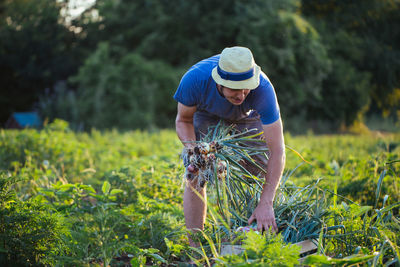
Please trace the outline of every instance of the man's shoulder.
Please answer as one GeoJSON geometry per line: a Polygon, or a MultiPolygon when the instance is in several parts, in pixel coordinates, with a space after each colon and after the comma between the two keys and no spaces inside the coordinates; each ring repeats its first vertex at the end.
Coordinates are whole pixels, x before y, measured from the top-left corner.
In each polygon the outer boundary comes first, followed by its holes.
{"type": "Polygon", "coordinates": [[[263,72],[261,72],[260,77],[260,82],[258,87],[254,90],[254,94],[258,96],[259,97],[261,97],[266,94],[272,91],[274,91],[274,88],[267,75],[263,72]]]}
{"type": "Polygon", "coordinates": [[[261,71],[260,78],[260,85],[258,86],[265,88],[270,88],[272,87],[273,89],[273,86],[270,80],[266,74],[265,73],[261,71]]]}
{"type": "Polygon", "coordinates": [[[218,63],[219,55],[218,55],[205,59],[197,63],[190,68],[183,76],[179,84],[177,91],[174,96],[176,100],[182,103],[190,103],[190,105],[198,104],[204,100],[204,96],[208,94],[209,91],[212,86],[212,78],[211,74],[212,70],[218,63]],[[191,101],[186,101],[185,98],[191,98],[191,101]]]}

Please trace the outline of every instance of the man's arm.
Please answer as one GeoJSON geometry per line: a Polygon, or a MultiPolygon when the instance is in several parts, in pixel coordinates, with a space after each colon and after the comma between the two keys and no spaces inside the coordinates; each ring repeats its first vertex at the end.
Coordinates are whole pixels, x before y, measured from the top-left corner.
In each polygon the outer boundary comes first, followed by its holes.
{"type": "Polygon", "coordinates": [[[257,227],[259,231],[271,229],[277,233],[277,227],[273,207],[273,203],[277,187],[278,187],[283,171],[285,163],[285,151],[282,122],[280,118],[279,120],[269,125],[263,125],[265,139],[270,152],[270,156],[266,172],[265,181],[259,203],[258,205],[249,219],[247,223],[251,224],[255,220],[257,220],[257,227]]]}
{"type": "Polygon", "coordinates": [[[196,139],[193,122],[193,118],[194,114],[196,111],[196,106],[190,107],[191,106],[186,106],[180,103],[178,103],[177,113],[176,122],[175,120],[177,134],[183,145],[187,147],[192,146],[193,143],[189,143],[192,141],[196,141],[196,139]]]}

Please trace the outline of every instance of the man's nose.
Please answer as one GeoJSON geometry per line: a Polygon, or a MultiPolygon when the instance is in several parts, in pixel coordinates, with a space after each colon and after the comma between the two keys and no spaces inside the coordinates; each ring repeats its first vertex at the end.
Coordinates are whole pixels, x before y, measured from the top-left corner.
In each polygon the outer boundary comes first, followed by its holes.
{"type": "Polygon", "coordinates": [[[237,96],[241,98],[245,97],[245,90],[238,90],[238,92],[237,96]]]}

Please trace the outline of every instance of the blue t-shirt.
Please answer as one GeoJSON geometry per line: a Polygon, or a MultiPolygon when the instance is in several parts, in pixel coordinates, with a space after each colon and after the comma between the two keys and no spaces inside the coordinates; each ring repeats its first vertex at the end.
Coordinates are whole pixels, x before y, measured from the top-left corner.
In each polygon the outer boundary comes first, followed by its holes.
{"type": "Polygon", "coordinates": [[[203,60],[191,67],[182,78],[174,96],[175,100],[187,106],[197,106],[197,110],[205,111],[226,120],[236,121],[247,117],[253,110],[257,111],[260,115],[261,120],[263,124],[270,124],[278,120],[280,116],[279,107],[274,89],[267,76],[262,71],[260,75],[260,85],[255,89],[251,90],[244,101],[241,105],[234,105],[221,95],[218,91],[216,84],[211,75],[212,69],[218,65],[219,55],[217,55],[203,60]]]}

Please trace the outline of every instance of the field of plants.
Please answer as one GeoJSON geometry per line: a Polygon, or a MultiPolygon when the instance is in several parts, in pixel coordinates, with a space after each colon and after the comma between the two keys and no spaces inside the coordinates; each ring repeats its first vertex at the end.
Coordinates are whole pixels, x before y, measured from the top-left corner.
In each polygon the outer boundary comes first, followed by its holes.
{"type": "Polygon", "coordinates": [[[285,135],[286,148],[286,167],[275,201],[275,211],[280,234],[238,231],[259,194],[257,187],[244,181],[236,183],[236,189],[227,188],[223,180],[207,187],[209,207],[205,230],[196,234],[201,246],[197,248],[189,248],[182,207],[184,166],[180,157],[182,146],[172,129],[151,132],[135,131],[126,132],[93,130],[88,133],[77,133],[70,130],[66,122],[57,120],[40,130],[0,130],[0,266],[187,266],[190,261],[200,266],[331,266],[363,265],[368,266],[400,266],[400,134],[377,133],[361,136],[351,135],[297,136],[285,135]],[[303,240],[314,240],[318,248],[310,255],[300,255],[300,247],[293,244],[303,240]],[[224,254],[220,251],[228,244],[241,245],[241,254],[224,254]]]}

